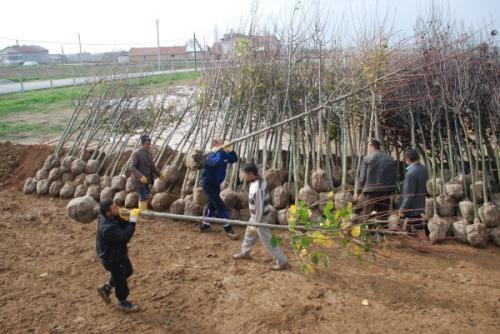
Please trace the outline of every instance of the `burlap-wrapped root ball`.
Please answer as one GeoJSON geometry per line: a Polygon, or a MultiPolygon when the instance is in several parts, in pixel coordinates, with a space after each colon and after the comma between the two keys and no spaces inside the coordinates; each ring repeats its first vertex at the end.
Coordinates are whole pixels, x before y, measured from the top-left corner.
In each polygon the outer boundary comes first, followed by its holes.
{"type": "Polygon", "coordinates": [[[66,210],[69,217],[74,220],[81,223],[89,223],[96,219],[98,215],[99,209],[99,204],[90,196],[84,196],[78,198],[72,199],[67,205],[66,210]]]}
{"type": "Polygon", "coordinates": [[[264,223],[273,224],[278,224],[278,210],[274,209],[276,208],[271,207],[270,210],[268,218],[268,221],[264,223]]]}
{"type": "Polygon", "coordinates": [[[319,194],[315,190],[308,186],[307,186],[299,190],[299,200],[303,202],[308,207],[319,201],[319,194]]]}
{"type": "Polygon", "coordinates": [[[58,167],[54,167],[49,173],[48,180],[51,182],[58,180],[61,180],[62,176],[62,173],[60,168],[58,167]]]}
{"type": "Polygon", "coordinates": [[[61,181],[64,183],[69,182],[73,182],[75,178],[70,172],[66,172],[62,174],[61,181]]]}
{"type": "Polygon", "coordinates": [[[478,203],[482,203],[484,201],[483,190],[483,182],[481,181],[476,181],[475,184],[470,186],[470,192],[472,197],[472,193],[475,192],[477,201],[478,203]]]}
{"type": "Polygon", "coordinates": [[[351,169],[347,171],[346,182],[349,185],[354,185],[355,181],[355,179],[356,171],[351,169]]]}
{"type": "Polygon", "coordinates": [[[338,209],[345,207],[346,207],[349,202],[352,203],[353,201],[353,195],[349,192],[344,192],[340,191],[340,192],[335,193],[334,199],[335,203],[335,208],[338,209]]]}
{"type": "Polygon", "coordinates": [[[83,185],[85,181],[86,175],[85,173],[81,173],[74,178],[73,183],[76,186],[83,185]]]}
{"type": "Polygon", "coordinates": [[[163,172],[165,176],[165,180],[164,181],[168,187],[175,185],[179,181],[181,177],[181,173],[179,169],[177,167],[173,166],[167,166],[163,172]]]}
{"type": "Polygon", "coordinates": [[[25,182],[23,188],[24,195],[25,194],[32,194],[36,192],[37,181],[35,181],[35,179],[31,177],[28,177],[25,182]]]}
{"type": "Polygon", "coordinates": [[[426,198],[426,204],[424,214],[424,218],[429,219],[433,217],[434,213],[434,205],[435,207],[434,199],[432,198],[426,198]]]}
{"type": "Polygon", "coordinates": [[[443,219],[440,218],[435,216],[428,221],[428,228],[430,233],[429,237],[432,243],[434,244],[445,240],[447,235],[450,228],[450,223],[449,223],[443,219]]]}
{"type": "Polygon", "coordinates": [[[500,227],[495,227],[497,228],[490,229],[488,233],[489,237],[493,244],[500,247],[500,227]]]}
{"type": "Polygon", "coordinates": [[[445,184],[445,191],[447,195],[452,197],[453,198],[458,201],[462,199],[464,196],[464,192],[463,185],[457,182],[449,182],[445,184]]]}
{"type": "Polygon", "coordinates": [[[469,173],[468,175],[460,173],[455,177],[455,181],[462,185],[463,187],[465,181],[466,186],[469,187],[471,183],[471,176],[469,173]]]}
{"type": "Polygon", "coordinates": [[[244,191],[239,191],[238,193],[239,203],[238,208],[239,206],[240,210],[249,208],[249,196],[248,192],[244,191]]]}
{"type": "Polygon", "coordinates": [[[85,185],[88,187],[92,185],[96,185],[99,186],[100,184],[100,178],[98,174],[88,174],[90,175],[86,175],[85,179],[84,184],[85,185]]]}
{"type": "Polygon", "coordinates": [[[64,199],[68,199],[73,197],[75,193],[76,189],[76,186],[71,182],[65,182],[60,192],[59,196],[64,199]]]}
{"type": "Polygon", "coordinates": [[[225,204],[226,208],[239,208],[240,200],[238,192],[235,191],[228,188],[228,189],[223,190],[220,194],[221,197],[225,204]]]}
{"type": "Polygon", "coordinates": [[[83,173],[85,170],[86,164],[83,160],[78,158],[73,161],[71,165],[71,173],[76,176],[77,175],[83,173]]]}
{"type": "Polygon", "coordinates": [[[75,157],[70,155],[63,158],[61,162],[61,169],[63,172],[64,173],[71,172],[71,167],[73,162],[76,158],[75,157]]]}
{"type": "Polygon", "coordinates": [[[455,215],[456,211],[456,204],[455,200],[451,196],[444,194],[442,194],[436,198],[437,209],[438,213],[441,217],[450,217],[455,215]]]}
{"type": "Polygon", "coordinates": [[[171,204],[170,208],[170,212],[174,214],[184,214],[185,206],[186,206],[186,202],[184,199],[180,198],[179,198],[171,204]]]}
{"type": "Polygon", "coordinates": [[[332,168],[332,175],[333,185],[336,187],[340,186],[340,185],[342,181],[342,169],[339,167],[336,166],[332,168]]]}
{"type": "Polygon", "coordinates": [[[275,209],[280,210],[284,209],[289,204],[290,200],[290,193],[287,187],[283,186],[279,186],[277,187],[271,191],[271,201],[272,205],[275,209]]]}
{"type": "Polygon", "coordinates": [[[203,190],[201,187],[197,187],[193,192],[193,201],[199,206],[203,208],[207,203],[207,199],[203,190]]]}
{"type": "Polygon", "coordinates": [[[191,171],[187,173],[186,183],[186,187],[191,188],[192,188],[195,186],[197,177],[198,177],[198,171],[191,171]]]}
{"type": "Polygon", "coordinates": [[[263,174],[263,178],[267,181],[268,185],[268,189],[271,191],[275,188],[281,185],[282,179],[282,171],[277,169],[266,169],[263,174]]]}
{"type": "Polygon", "coordinates": [[[125,206],[125,201],[127,194],[123,189],[122,191],[120,191],[116,192],[113,199],[115,203],[119,206],[125,206]]]}
{"type": "Polygon", "coordinates": [[[85,168],[85,173],[88,174],[94,174],[98,173],[99,166],[99,162],[96,160],[91,159],[87,161],[85,168]]]}
{"type": "Polygon", "coordinates": [[[52,197],[58,197],[60,194],[61,189],[62,189],[64,184],[59,180],[55,180],[55,181],[51,183],[49,190],[49,195],[52,197]]]}
{"type": "Polygon", "coordinates": [[[98,184],[93,184],[89,186],[88,187],[87,192],[86,194],[94,198],[94,200],[99,201],[100,199],[100,189],[98,184]]]}
{"type": "Polygon", "coordinates": [[[158,178],[156,179],[155,180],[152,189],[152,193],[155,194],[165,192],[167,188],[167,186],[165,182],[158,178]]]}
{"type": "MultiPolygon", "coordinates": [[[[188,196],[187,195],[185,203],[184,214],[186,215],[197,216],[202,216],[203,206],[197,205],[199,204],[195,202],[192,197],[188,196]],[[187,198],[190,197],[189,200],[187,198]]],[[[232,209],[231,207],[230,211],[232,209]]]]}
{"type": "Polygon", "coordinates": [[[467,243],[467,234],[466,229],[469,224],[466,220],[462,219],[453,223],[452,228],[453,235],[455,239],[461,242],[467,243]]]}
{"type": "Polygon", "coordinates": [[[481,222],[488,228],[492,228],[497,226],[500,225],[500,208],[490,202],[487,202],[480,207],[478,212],[481,222]]]}
{"type": "Polygon", "coordinates": [[[49,191],[50,187],[50,182],[48,179],[45,179],[38,181],[36,187],[36,193],[39,195],[47,195],[49,191]]]}
{"type": "Polygon", "coordinates": [[[187,168],[191,170],[200,170],[204,168],[204,156],[202,151],[198,149],[192,149],[186,156],[186,160],[185,160],[187,168]]]}
{"type": "Polygon", "coordinates": [[[483,248],[487,247],[488,243],[489,235],[488,237],[488,232],[485,225],[481,223],[477,220],[475,220],[474,224],[466,226],[467,241],[474,247],[483,248]]]}
{"type": "Polygon", "coordinates": [[[401,227],[399,215],[396,213],[391,213],[388,218],[388,230],[393,231],[397,231],[401,230],[401,227]]]}
{"type": "MultiPolygon", "coordinates": [[[[436,192],[436,196],[438,196],[442,194],[443,184],[443,182],[441,178],[436,178],[436,186],[437,184],[436,192]]],[[[433,193],[434,185],[434,181],[433,179],[429,179],[427,182],[427,191],[432,197],[433,193]]]]}
{"type": "Polygon", "coordinates": [[[52,169],[60,166],[60,159],[54,154],[52,154],[47,157],[44,163],[43,168],[47,170],[51,170],[52,169]]]}
{"type": "Polygon", "coordinates": [[[324,170],[319,169],[312,173],[311,178],[311,183],[310,185],[312,189],[319,193],[323,192],[327,192],[331,190],[330,183],[327,174],[324,170]]]}
{"type": "Polygon", "coordinates": [[[283,225],[288,225],[289,211],[288,207],[284,209],[280,210],[277,212],[277,216],[278,224],[283,225]]]}
{"type": "Polygon", "coordinates": [[[80,197],[82,197],[86,195],[87,193],[88,187],[82,184],[82,185],[77,186],[75,190],[74,195],[75,198],[80,197]]]}
{"type": "Polygon", "coordinates": [[[155,211],[164,212],[168,211],[171,205],[174,201],[175,199],[173,195],[172,194],[163,192],[164,193],[158,193],[154,195],[151,204],[153,210],[155,211]]]}
{"type": "Polygon", "coordinates": [[[133,177],[128,177],[126,183],[125,187],[125,191],[128,193],[134,192],[136,187],[135,186],[135,181],[133,177]]]}
{"type": "Polygon", "coordinates": [[[38,181],[49,178],[48,177],[49,173],[46,169],[42,168],[36,172],[35,179],[37,181],[38,181]]]}
{"type": "Polygon", "coordinates": [[[109,175],[105,175],[101,177],[100,182],[100,188],[103,189],[107,187],[111,187],[111,177],[109,175]]]}
{"type": "Polygon", "coordinates": [[[125,202],[125,207],[129,209],[136,208],[138,207],[139,197],[137,193],[133,192],[134,193],[129,193],[126,195],[125,202]]]}
{"type": "Polygon", "coordinates": [[[112,178],[111,185],[112,189],[117,192],[124,190],[125,190],[125,186],[127,179],[125,175],[117,175],[112,178]]]}
{"type": "Polygon", "coordinates": [[[103,189],[102,190],[100,194],[100,201],[104,200],[105,199],[109,198],[113,199],[115,193],[112,188],[108,186],[103,189]]]}

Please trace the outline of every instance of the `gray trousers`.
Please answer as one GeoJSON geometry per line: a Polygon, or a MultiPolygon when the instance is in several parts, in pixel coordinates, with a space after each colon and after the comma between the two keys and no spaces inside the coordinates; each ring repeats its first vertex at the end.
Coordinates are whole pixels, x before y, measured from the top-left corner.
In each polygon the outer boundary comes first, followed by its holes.
{"type": "Polygon", "coordinates": [[[271,230],[267,227],[257,227],[247,226],[241,250],[242,254],[248,254],[252,249],[257,239],[257,235],[260,239],[262,244],[271,256],[272,255],[278,265],[282,265],[288,262],[287,258],[284,254],[279,247],[272,247],[271,242],[272,235],[271,230]]]}

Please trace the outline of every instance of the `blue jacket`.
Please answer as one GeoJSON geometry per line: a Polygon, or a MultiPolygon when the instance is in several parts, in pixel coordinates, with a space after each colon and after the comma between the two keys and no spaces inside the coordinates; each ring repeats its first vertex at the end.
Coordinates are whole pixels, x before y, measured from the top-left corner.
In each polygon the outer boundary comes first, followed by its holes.
{"type": "Polygon", "coordinates": [[[128,249],[127,244],[132,237],[135,231],[135,223],[130,223],[117,217],[108,218],[102,215],[99,215],[98,222],[98,226],[96,238],[96,251],[98,256],[106,263],[121,263],[128,258],[128,249]]]}
{"type": "Polygon", "coordinates": [[[214,153],[214,152],[208,153],[205,159],[205,167],[201,178],[202,184],[220,185],[224,180],[226,175],[227,163],[234,163],[238,161],[238,157],[234,151],[226,152],[222,149],[214,153]]]}
{"type": "Polygon", "coordinates": [[[399,209],[405,212],[405,217],[419,217],[425,210],[426,202],[425,198],[426,192],[426,185],[428,177],[426,168],[419,162],[410,165],[407,169],[400,196],[400,205],[399,209]]]}

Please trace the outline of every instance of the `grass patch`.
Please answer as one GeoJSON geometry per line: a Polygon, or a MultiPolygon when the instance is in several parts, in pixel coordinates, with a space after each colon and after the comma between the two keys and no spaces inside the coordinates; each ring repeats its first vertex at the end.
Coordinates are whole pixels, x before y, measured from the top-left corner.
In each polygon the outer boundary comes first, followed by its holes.
{"type": "Polygon", "coordinates": [[[69,108],[71,109],[75,106],[73,102],[77,97],[81,89],[77,87],[70,87],[36,91],[31,91],[23,93],[17,93],[2,95],[0,95],[0,117],[11,113],[24,112],[42,112],[46,113],[69,108]]]}
{"type": "Polygon", "coordinates": [[[61,133],[64,129],[64,125],[50,125],[38,123],[29,123],[14,121],[0,121],[0,140],[13,140],[30,137],[38,138],[61,133]]]}

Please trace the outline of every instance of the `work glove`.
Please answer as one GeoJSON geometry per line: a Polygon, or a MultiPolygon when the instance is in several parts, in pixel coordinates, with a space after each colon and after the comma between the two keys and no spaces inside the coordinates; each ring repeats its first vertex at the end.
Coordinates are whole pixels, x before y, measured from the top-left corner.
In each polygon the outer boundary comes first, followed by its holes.
{"type": "Polygon", "coordinates": [[[400,219],[406,218],[405,217],[405,216],[404,212],[400,211],[398,213],[400,219]]]}
{"type": "Polygon", "coordinates": [[[159,177],[159,178],[161,181],[165,181],[166,177],[162,172],[159,177]]]}
{"type": "Polygon", "coordinates": [[[132,223],[138,223],[139,221],[140,212],[141,210],[137,208],[130,210],[130,217],[129,221],[132,223]]]}
{"type": "Polygon", "coordinates": [[[128,210],[124,208],[120,208],[119,211],[119,216],[121,220],[125,221],[129,221],[130,217],[128,210]]]}
{"type": "Polygon", "coordinates": [[[231,152],[232,151],[232,147],[230,146],[224,146],[224,148],[223,148],[225,152],[231,152]]]}
{"type": "Polygon", "coordinates": [[[148,182],[148,178],[146,176],[142,176],[140,179],[140,182],[143,184],[147,184],[148,182]]]}
{"type": "Polygon", "coordinates": [[[211,149],[211,152],[215,153],[219,151],[220,149],[220,147],[215,147],[211,149]]]}

